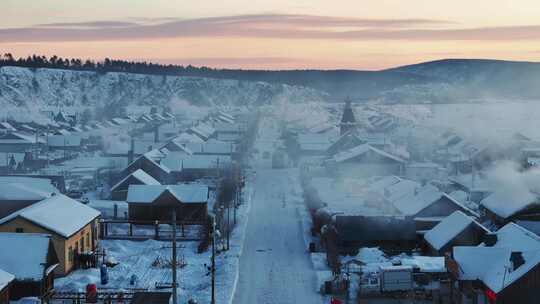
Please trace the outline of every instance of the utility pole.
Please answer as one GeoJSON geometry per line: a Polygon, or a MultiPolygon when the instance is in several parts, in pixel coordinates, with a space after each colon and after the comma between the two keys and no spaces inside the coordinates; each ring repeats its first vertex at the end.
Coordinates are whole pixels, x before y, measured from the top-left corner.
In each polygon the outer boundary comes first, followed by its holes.
{"type": "Polygon", "coordinates": [[[227,250],[231,249],[230,248],[230,233],[231,229],[230,224],[230,207],[231,201],[227,201],[227,250]]]}
{"type": "Polygon", "coordinates": [[[213,224],[212,233],[212,251],[211,272],[211,304],[215,304],[215,253],[215,242],[216,230],[216,226],[215,217],[211,220],[213,221],[212,226],[213,224]]]}
{"type": "Polygon", "coordinates": [[[238,203],[238,195],[239,187],[238,178],[236,181],[236,190],[234,196],[234,202],[233,207],[234,207],[233,211],[234,225],[236,225],[237,220],[236,211],[237,213],[238,203]]]}
{"type": "Polygon", "coordinates": [[[176,209],[177,208],[173,207],[172,218],[172,276],[173,304],[177,304],[177,267],[177,263],[176,242],[176,209]]]}

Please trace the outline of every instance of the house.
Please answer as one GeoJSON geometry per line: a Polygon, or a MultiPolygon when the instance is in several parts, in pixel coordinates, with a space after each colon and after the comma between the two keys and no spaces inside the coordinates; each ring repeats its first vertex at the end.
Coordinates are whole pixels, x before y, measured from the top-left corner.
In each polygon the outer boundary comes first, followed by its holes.
{"type": "Polygon", "coordinates": [[[173,139],[176,142],[181,144],[190,143],[201,143],[205,142],[204,140],[197,136],[196,135],[185,132],[182,133],[173,139]]]}
{"type": "Polygon", "coordinates": [[[98,242],[98,220],[100,213],[96,210],[70,198],[61,194],[56,194],[52,196],[12,213],[4,218],[0,219],[0,232],[37,233],[50,234],[56,253],[58,254],[59,266],[56,270],[56,275],[65,275],[79,266],[81,254],[86,254],[95,250],[98,242]]]}
{"type": "Polygon", "coordinates": [[[34,148],[39,145],[45,144],[43,138],[28,135],[18,132],[11,132],[1,135],[0,136],[0,152],[24,152],[30,149],[34,148]]]}
{"type": "Polygon", "coordinates": [[[338,139],[329,146],[326,152],[327,156],[332,156],[340,152],[348,150],[366,143],[366,141],[360,138],[356,131],[356,129],[352,129],[339,137],[338,139]]]}
{"type": "Polygon", "coordinates": [[[400,176],[403,175],[405,162],[403,159],[376,148],[368,144],[364,144],[336,154],[331,158],[325,162],[327,169],[333,174],[346,177],[364,177],[379,176],[396,175],[400,176]]]}
{"type": "Polygon", "coordinates": [[[176,138],[171,140],[164,145],[160,150],[165,149],[170,152],[182,152],[186,154],[192,155],[194,151],[189,150],[186,146],[187,142],[182,142],[176,138]]]}
{"type": "Polygon", "coordinates": [[[60,150],[77,151],[81,151],[81,135],[69,135],[54,135],[46,137],[47,144],[50,150],[60,150]]]}
{"type": "Polygon", "coordinates": [[[416,162],[405,165],[405,178],[421,182],[425,182],[435,180],[446,180],[448,174],[446,169],[437,164],[429,162],[416,162]]]}
{"type": "Polygon", "coordinates": [[[234,144],[211,139],[206,142],[202,143],[188,143],[184,144],[185,149],[186,148],[194,154],[199,155],[227,155],[231,156],[236,152],[236,148],[234,144]]]}
{"type": "Polygon", "coordinates": [[[480,212],[484,214],[485,218],[490,220],[495,224],[501,226],[513,220],[539,220],[540,206],[538,195],[532,192],[526,191],[521,191],[509,192],[508,189],[501,189],[489,195],[480,202],[480,212]]]}
{"type": "Polygon", "coordinates": [[[207,217],[208,209],[207,205],[209,196],[208,186],[193,184],[184,184],[180,185],[129,185],[127,200],[129,211],[129,219],[135,221],[153,221],[158,220],[170,222],[173,208],[176,210],[176,216],[178,221],[192,221],[203,222],[207,217]]]}
{"type": "Polygon", "coordinates": [[[170,169],[173,181],[177,182],[180,181],[190,181],[205,177],[217,177],[225,175],[231,168],[232,164],[232,160],[230,156],[224,155],[187,155],[183,153],[176,152],[174,153],[169,153],[160,163],[170,169]]]}
{"type": "Polygon", "coordinates": [[[326,152],[332,144],[332,140],[336,137],[335,131],[336,130],[332,129],[324,133],[299,133],[296,137],[296,142],[298,149],[297,153],[301,156],[320,156],[325,155],[326,152]]]}
{"type": "Polygon", "coordinates": [[[126,200],[127,196],[128,189],[130,185],[160,185],[161,183],[141,169],[138,169],[121,180],[111,188],[112,198],[114,200],[126,200]]]}
{"type": "Polygon", "coordinates": [[[422,234],[431,229],[445,218],[456,211],[460,211],[470,216],[479,217],[479,215],[452,197],[447,194],[442,192],[437,188],[430,184],[415,188],[414,192],[404,196],[397,200],[393,201],[394,207],[403,215],[413,217],[415,224],[417,233],[422,234]]]}
{"type": "Polygon", "coordinates": [[[530,304],[538,302],[538,292],[540,285],[540,237],[533,233],[513,223],[509,223],[487,238],[484,243],[477,247],[457,246],[453,248],[453,258],[458,266],[453,275],[459,280],[460,294],[478,303],[493,303],[497,304],[516,303],[530,304]]]}
{"type": "Polygon", "coordinates": [[[0,183],[0,219],[1,219],[17,211],[47,198],[51,196],[54,192],[45,192],[32,187],[31,184],[13,183],[0,183]]]}
{"type": "Polygon", "coordinates": [[[66,191],[64,177],[60,175],[0,175],[0,184],[21,184],[46,193],[61,193],[66,191]]]}
{"type": "Polygon", "coordinates": [[[192,134],[200,138],[204,141],[206,141],[211,138],[215,136],[215,134],[216,130],[212,127],[209,125],[205,123],[199,123],[198,125],[190,128],[186,131],[188,134],[192,134]]]}
{"type": "Polygon", "coordinates": [[[121,173],[120,175],[122,178],[126,177],[131,174],[140,169],[161,183],[166,183],[170,178],[171,170],[163,163],[165,162],[158,163],[149,157],[145,155],[138,158],[127,166],[121,173]]]}
{"type": "Polygon", "coordinates": [[[216,131],[216,139],[221,141],[230,142],[237,142],[241,140],[244,133],[245,133],[247,126],[243,123],[237,123],[232,120],[228,120],[228,118],[220,115],[218,119],[227,120],[227,122],[217,122],[212,125],[216,131]]]}
{"type": "Polygon", "coordinates": [[[424,234],[424,238],[428,246],[428,251],[430,255],[438,256],[442,256],[446,253],[451,251],[454,246],[475,246],[481,243],[485,235],[491,232],[480,224],[472,217],[460,211],[456,211],[449,216],[445,218],[433,228],[424,234]]]}
{"type": "Polygon", "coordinates": [[[52,294],[54,287],[54,272],[58,265],[59,261],[50,235],[45,234],[27,233],[0,233],[0,244],[2,244],[2,250],[0,250],[0,268],[14,276],[13,280],[10,287],[10,300],[14,301],[24,297],[37,297],[43,300],[47,300],[52,294]]]}
{"type": "Polygon", "coordinates": [[[13,280],[14,282],[15,276],[1,269],[0,270],[0,304],[9,304],[10,296],[10,290],[13,280]]]}
{"type": "Polygon", "coordinates": [[[306,197],[308,206],[322,206],[315,212],[314,223],[314,228],[316,232],[324,225],[334,225],[337,230],[339,246],[344,250],[352,250],[362,246],[380,246],[393,248],[410,249],[416,246],[419,236],[435,226],[446,217],[457,211],[476,216],[474,212],[466,207],[431,184],[422,185],[417,182],[402,179],[395,176],[387,176],[366,180],[343,179],[313,178],[306,187],[306,197]]]}

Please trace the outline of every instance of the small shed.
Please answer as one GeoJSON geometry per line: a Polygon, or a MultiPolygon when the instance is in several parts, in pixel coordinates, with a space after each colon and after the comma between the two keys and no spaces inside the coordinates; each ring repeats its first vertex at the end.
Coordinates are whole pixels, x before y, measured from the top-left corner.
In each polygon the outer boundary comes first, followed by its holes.
{"type": "Polygon", "coordinates": [[[129,185],[127,200],[129,212],[129,219],[133,221],[171,221],[172,209],[176,210],[177,221],[188,221],[203,222],[207,219],[209,193],[208,186],[193,184],[183,184],[179,185],[129,185]]]}

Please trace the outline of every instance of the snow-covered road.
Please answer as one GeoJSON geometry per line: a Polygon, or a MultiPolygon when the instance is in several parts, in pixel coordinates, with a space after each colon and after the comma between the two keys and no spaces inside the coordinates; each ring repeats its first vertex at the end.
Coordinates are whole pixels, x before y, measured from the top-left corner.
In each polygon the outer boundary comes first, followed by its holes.
{"type": "MultiPolygon", "coordinates": [[[[240,260],[240,268],[239,279],[233,303],[237,304],[306,303],[313,304],[322,303],[322,298],[317,292],[315,273],[306,248],[302,233],[302,228],[297,210],[298,200],[292,200],[290,196],[293,187],[290,174],[298,171],[286,170],[275,170],[269,169],[269,161],[260,159],[256,164],[257,175],[254,189],[243,251],[240,260]]],[[[262,141],[270,138],[262,138],[257,147],[266,146],[262,141]]]]}

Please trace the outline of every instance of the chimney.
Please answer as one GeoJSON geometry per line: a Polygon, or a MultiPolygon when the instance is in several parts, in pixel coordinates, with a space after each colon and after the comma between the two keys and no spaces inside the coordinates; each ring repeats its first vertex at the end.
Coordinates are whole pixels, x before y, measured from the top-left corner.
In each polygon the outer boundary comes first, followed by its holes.
{"type": "Polygon", "coordinates": [[[525,261],[521,252],[515,251],[517,252],[511,252],[510,261],[512,264],[512,271],[516,270],[517,269],[522,265],[526,262],[525,261]]]}
{"type": "Polygon", "coordinates": [[[154,142],[157,143],[159,142],[159,125],[156,124],[155,126],[154,133],[154,142]]]}
{"type": "Polygon", "coordinates": [[[135,138],[131,137],[130,144],[130,148],[128,152],[128,164],[131,164],[133,162],[134,158],[134,139],[135,138]]]}

